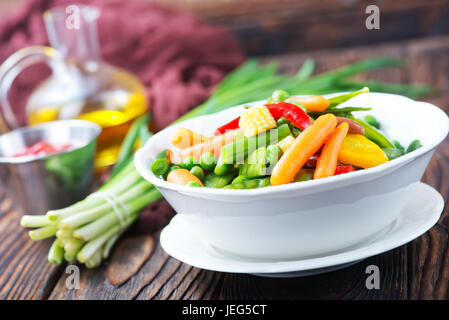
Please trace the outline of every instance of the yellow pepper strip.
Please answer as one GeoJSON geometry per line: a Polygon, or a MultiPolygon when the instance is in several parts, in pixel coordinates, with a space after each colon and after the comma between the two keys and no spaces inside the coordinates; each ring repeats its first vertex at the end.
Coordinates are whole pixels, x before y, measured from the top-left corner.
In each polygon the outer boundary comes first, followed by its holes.
{"type": "Polygon", "coordinates": [[[337,166],[337,162],[339,151],[341,147],[342,142],[347,134],[349,127],[348,123],[343,122],[336,128],[325,143],[320,156],[319,156],[314,174],[313,179],[318,179],[333,176],[335,172],[337,166]]]}
{"type": "Polygon", "coordinates": [[[337,118],[332,114],[325,114],[316,119],[314,123],[297,136],[294,142],[282,156],[273,169],[270,180],[272,185],[278,185],[290,183],[310,157],[316,153],[324,143],[329,135],[335,128],[337,124],[337,118]]]}
{"type": "Polygon", "coordinates": [[[365,168],[370,168],[379,165],[388,161],[387,157],[383,150],[376,144],[365,137],[365,136],[357,134],[349,134],[344,138],[338,157],[339,161],[345,164],[350,164],[358,167],[365,168]]]}

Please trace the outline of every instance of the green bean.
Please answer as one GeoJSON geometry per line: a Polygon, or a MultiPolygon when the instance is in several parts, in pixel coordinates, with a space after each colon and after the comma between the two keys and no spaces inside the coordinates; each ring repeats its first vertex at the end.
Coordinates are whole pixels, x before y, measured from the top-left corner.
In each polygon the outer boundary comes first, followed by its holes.
{"type": "Polygon", "coordinates": [[[274,166],[278,161],[282,155],[282,150],[277,144],[275,145],[271,145],[267,147],[266,154],[266,162],[270,167],[274,167],[274,166]]]}
{"type": "Polygon", "coordinates": [[[246,164],[241,164],[239,168],[239,175],[242,176],[246,176],[251,179],[252,178],[256,178],[267,175],[267,169],[264,164],[259,163],[257,164],[252,164],[244,163],[246,164]]]}
{"type": "Polygon", "coordinates": [[[193,157],[192,156],[184,159],[180,165],[182,169],[183,168],[189,170],[191,170],[194,166],[198,165],[198,161],[193,157]]]}
{"type": "Polygon", "coordinates": [[[196,176],[199,180],[203,181],[205,176],[204,173],[203,169],[199,166],[194,166],[190,171],[192,174],[196,176]]]}
{"type": "Polygon", "coordinates": [[[371,115],[368,115],[364,117],[364,121],[370,125],[376,128],[376,129],[380,129],[380,124],[375,117],[371,115]]]}
{"type": "Polygon", "coordinates": [[[245,161],[245,163],[239,166],[239,175],[249,176],[247,178],[257,178],[266,175],[267,171],[266,166],[266,147],[261,147],[251,153],[245,161]]]}
{"type": "Polygon", "coordinates": [[[264,132],[256,136],[248,137],[250,138],[244,137],[236,140],[232,143],[230,143],[222,147],[219,162],[224,163],[234,163],[245,158],[249,154],[255,150],[263,146],[267,146],[271,144],[275,144],[283,139],[287,136],[291,134],[288,124],[283,124],[277,128],[269,131],[264,132]]]}
{"type": "Polygon", "coordinates": [[[311,180],[313,179],[314,169],[304,169],[304,168],[300,170],[294,179],[294,182],[301,182],[311,180]]]}
{"type": "Polygon", "coordinates": [[[339,105],[360,94],[369,92],[369,88],[367,87],[365,87],[360,90],[350,93],[336,96],[328,99],[329,100],[329,104],[328,108],[330,109],[334,108],[339,105]]]}
{"type": "Polygon", "coordinates": [[[156,159],[151,165],[151,170],[155,176],[162,176],[167,172],[169,168],[169,164],[167,160],[163,159],[156,159]]]}
{"type": "Polygon", "coordinates": [[[217,165],[215,166],[214,171],[215,175],[220,176],[222,176],[228,174],[234,167],[234,165],[232,164],[227,163],[223,163],[219,161],[217,165]]]}
{"type": "Polygon", "coordinates": [[[228,184],[233,180],[236,175],[234,171],[234,170],[224,175],[219,176],[214,173],[210,173],[210,174],[206,176],[204,183],[205,186],[209,188],[222,188],[228,184]]]}
{"type": "Polygon", "coordinates": [[[384,148],[381,150],[383,150],[389,160],[392,160],[397,158],[403,155],[404,154],[400,149],[394,148],[384,148]]]}
{"type": "Polygon", "coordinates": [[[284,124],[289,124],[290,122],[286,119],[284,117],[280,117],[276,122],[277,126],[280,126],[284,124]]]}
{"type": "Polygon", "coordinates": [[[230,184],[225,186],[224,188],[229,189],[247,189],[262,188],[271,185],[269,176],[265,178],[257,179],[253,179],[240,182],[241,183],[230,184]]]}
{"type": "Polygon", "coordinates": [[[398,140],[393,140],[392,142],[395,148],[401,151],[403,155],[405,153],[405,149],[402,145],[398,140]]]}
{"type": "Polygon", "coordinates": [[[301,134],[302,131],[298,128],[293,126],[291,129],[291,131],[294,138],[295,136],[295,138],[300,134],[301,134]]]}
{"type": "Polygon", "coordinates": [[[365,137],[379,145],[382,148],[394,148],[394,145],[379,131],[373,127],[362,120],[351,117],[351,119],[355,121],[361,125],[364,129],[365,133],[365,137]]]}
{"type": "Polygon", "coordinates": [[[414,140],[410,143],[405,152],[408,153],[409,153],[416,150],[421,147],[422,147],[422,145],[420,141],[420,140],[415,139],[417,140],[414,140]]]}
{"type": "Polygon", "coordinates": [[[187,186],[196,187],[201,187],[201,184],[196,181],[191,181],[187,183],[187,186]]]}
{"type": "Polygon", "coordinates": [[[200,159],[200,164],[201,168],[207,171],[213,171],[218,161],[218,160],[213,153],[207,152],[202,155],[200,159]]]}
{"type": "Polygon", "coordinates": [[[248,180],[248,177],[243,175],[241,175],[237,176],[234,180],[233,178],[232,184],[240,183],[244,181],[248,180]]]}
{"type": "Polygon", "coordinates": [[[308,112],[308,114],[314,118],[316,118],[321,115],[323,114],[330,113],[335,115],[338,116],[349,117],[347,116],[351,114],[351,112],[362,111],[369,111],[373,109],[369,107],[345,107],[341,108],[329,108],[322,112],[308,112]]]}

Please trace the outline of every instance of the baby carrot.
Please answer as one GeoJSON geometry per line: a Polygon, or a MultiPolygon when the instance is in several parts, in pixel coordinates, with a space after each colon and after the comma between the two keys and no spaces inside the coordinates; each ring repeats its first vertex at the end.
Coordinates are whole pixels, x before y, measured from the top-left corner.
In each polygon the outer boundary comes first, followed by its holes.
{"type": "Polygon", "coordinates": [[[293,99],[297,102],[303,105],[307,110],[308,111],[321,112],[327,109],[329,105],[329,100],[324,97],[317,95],[313,96],[297,97],[290,97],[293,99]]]}
{"type": "Polygon", "coordinates": [[[335,129],[337,122],[336,117],[332,114],[326,114],[319,117],[312,125],[308,127],[296,138],[294,142],[286,151],[273,169],[271,180],[271,185],[278,185],[290,183],[309,158],[316,153],[323,144],[331,132],[335,129]]]}
{"type": "Polygon", "coordinates": [[[180,127],[175,130],[175,131],[171,138],[171,142],[172,142],[174,146],[184,149],[197,144],[200,143],[211,140],[212,138],[193,131],[185,128],[180,127]]]}
{"type": "Polygon", "coordinates": [[[187,185],[188,183],[193,181],[199,183],[202,187],[203,185],[200,179],[198,178],[188,170],[186,169],[175,169],[169,173],[167,177],[167,181],[170,182],[182,185],[187,185]]]}
{"type": "Polygon", "coordinates": [[[209,152],[213,153],[218,159],[220,153],[221,147],[229,143],[233,142],[236,135],[242,131],[243,130],[239,129],[228,131],[221,135],[215,136],[209,140],[199,144],[194,145],[181,151],[180,156],[181,160],[182,160],[188,157],[192,157],[196,159],[196,160],[200,160],[203,153],[209,152]]]}
{"type": "Polygon", "coordinates": [[[349,123],[343,122],[338,126],[330,136],[326,143],[325,143],[320,156],[318,159],[316,168],[314,174],[313,179],[318,179],[323,178],[334,175],[336,170],[339,151],[341,147],[342,142],[346,135],[349,129],[349,123]]]}

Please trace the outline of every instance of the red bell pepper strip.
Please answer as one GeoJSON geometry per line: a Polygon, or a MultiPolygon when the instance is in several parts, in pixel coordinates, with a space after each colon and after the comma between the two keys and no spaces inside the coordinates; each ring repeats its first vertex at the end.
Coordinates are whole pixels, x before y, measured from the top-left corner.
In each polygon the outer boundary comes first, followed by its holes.
{"type": "Polygon", "coordinates": [[[337,175],[350,172],[356,171],[356,169],[351,165],[346,165],[344,166],[337,166],[335,171],[334,175],[337,175]]]}
{"type": "Polygon", "coordinates": [[[299,129],[303,130],[312,124],[311,118],[306,114],[306,112],[299,107],[293,104],[285,102],[281,102],[273,104],[267,104],[266,106],[270,112],[273,117],[277,120],[278,118],[283,117],[290,122],[299,129]]]}
{"type": "MultiPolygon", "coordinates": [[[[289,121],[295,126],[302,130],[303,130],[312,124],[311,118],[300,108],[293,104],[285,102],[280,102],[273,104],[267,104],[266,106],[273,117],[276,120],[283,117],[289,121]]],[[[214,135],[220,135],[224,133],[229,130],[233,130],[239,128],[239,121],[240,117],[235,119],[220,127],[215,130],[214,135]]]]}
{"type": "Polygon", "coordinates": [[[239,123],[240,117],[237,117],[237,118],[224,125],[220,127],[215,130],[214,135],[221,135],[225,133],[227,132],[225,131],[233,130],[239,128],[239,123]]]}
{"type": "Polygon", "coordinates": [[[316,155],[311,156],[304,165],[305,168],[314,169],[316,168],[317,161],[320,155],[318,154],[314,154],[316,155]]]}

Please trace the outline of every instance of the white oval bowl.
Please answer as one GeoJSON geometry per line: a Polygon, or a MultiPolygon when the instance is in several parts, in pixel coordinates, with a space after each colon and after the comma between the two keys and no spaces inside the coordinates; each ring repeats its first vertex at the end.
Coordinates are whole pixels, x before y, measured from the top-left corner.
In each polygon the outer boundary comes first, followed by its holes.
{"type": "MultiPolygon", "coordinates": [[[[193,230],[214,247],[231,254],[262,259],[292,259],[317,256],[343,249],[373,236],[395,220],[409,199],[414,184],[419,182],[438,144],[442,142],[449,130],[449,120],[445,112],[431,104],[412,100],[403,96],[379,93],[368,93],[356,97],[341,106],[368,106],[373,108],[368,112],[353,113],[357,115],[372,114],[379,120],[386,135],[406,145],[415,139],[420,139],[424,146],[415,151],[376,167],[322,179],[258,189],[240,190],[197,188],[169,183],[154,176],[150,169],[151,164],[157,154],[164,149],[173,148],[170,139],[174,129],[180,126],[211,135],[216,128],[233,119],[241,113],[243,106],[234,107],[215,114],[194,118],[169,127],[156,134],[135,154],[135,166],[142,177],[156,186],[178,214],[183,214],[193,230]]],[[[255,105],[261,102],[246,105],[255,105]]]]}

